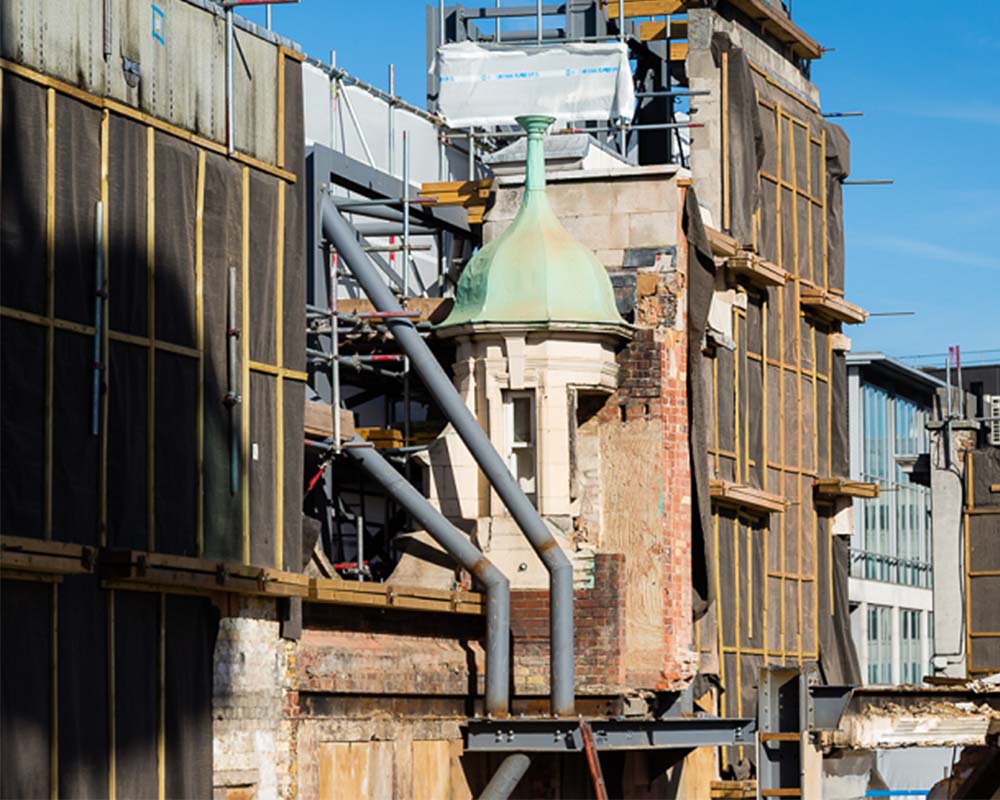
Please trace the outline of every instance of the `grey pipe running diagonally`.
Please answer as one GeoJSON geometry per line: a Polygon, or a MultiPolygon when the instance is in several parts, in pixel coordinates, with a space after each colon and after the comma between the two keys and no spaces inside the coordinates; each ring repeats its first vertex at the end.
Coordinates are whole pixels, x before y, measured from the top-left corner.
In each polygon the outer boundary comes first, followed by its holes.
{"type": "Polygon", "coordinates": [[[486,683],[485,698],[486,713],[505,717],[509,711],[509,667],[510,661],[509,628],[510,604],[509,581],[464,534],[460,532],[415,488],[382,456],[355,435],[354,446],[345,448],[348,455],[357,462],[403,507],[425,528],[438,544],[485,587],[487,599],[486,683]]]}
{"type": "Polygon", "coordinates": [[[524,753],[512,753],[506,757],[483,791],[479,796],[477,800],[508,800],[527,771],[531,763],[531,757],[524,753]]]}
{"type": "MultiPolygon", "coordinates": [[[[551,713],[556,716],[572,716],[574,711],[575,687],[574,683],[573,574],[571,562],[561,549],[535,508],[517,484],[505,463],[410,320],[399,316],[387,318],[386,324],[429,392],[462,439],[548,571],[550,578],[550,657],[551,713]]],[[[351,226],[344,218],[331,199],[324,197],[322,215],[323,235],[334,247],[376,309],[381,312],[401,312],[401,307],[358,242],[351,226]]]]}

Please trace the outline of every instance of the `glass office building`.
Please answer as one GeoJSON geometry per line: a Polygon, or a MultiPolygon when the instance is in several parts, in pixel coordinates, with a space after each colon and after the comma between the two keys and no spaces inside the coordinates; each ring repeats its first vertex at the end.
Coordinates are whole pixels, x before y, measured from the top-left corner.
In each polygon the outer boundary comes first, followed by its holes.
{"type": "Polygon", "coordinates": [[[850,479],[879,486],[877,498],[855,498],[851,550],[850,592],[853,633],[864,677],[870,685],[917,684],[931,671],[930,662],[933,655],[933,591],[931,493],[926,476],[926,461],[929,450],[928,422],[936,419],[936,400],[941,381],[877,353],[852,353],[848,355],[849,391],[850,479]]]}

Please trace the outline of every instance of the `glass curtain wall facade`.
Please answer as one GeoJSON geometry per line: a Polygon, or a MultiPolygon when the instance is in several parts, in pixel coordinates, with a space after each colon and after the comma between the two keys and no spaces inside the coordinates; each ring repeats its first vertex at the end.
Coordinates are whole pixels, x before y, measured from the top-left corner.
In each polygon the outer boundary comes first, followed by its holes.
{"type": "Polygon", "coordinates": [[[922,683],[925,666],[921,654],[921,610],[900,608],[900,661],[901,683],[916,685],[922,683]]]}
{"type": "Polygon", "coordinates": [[[909,399],[894,394],[879,386],[863,383],[861,387],[863,437],[862,480],[879,484],[879,498],[860,500],[862,531],[860,545],[852,554],[852,573],[854,577],[920,587],[930,587],[932,583],[930,524],[930,488],[910,483],[902,465],[928,450],[927,411],[909,399]]]}
{"type": "Polygon", "coordinates": [[[867,611],[868,615],[867,624],[867,683],[871,685],[890,684],[892,680],[892,638],[890,608],[885,606],[869,605],[867,611]]]}

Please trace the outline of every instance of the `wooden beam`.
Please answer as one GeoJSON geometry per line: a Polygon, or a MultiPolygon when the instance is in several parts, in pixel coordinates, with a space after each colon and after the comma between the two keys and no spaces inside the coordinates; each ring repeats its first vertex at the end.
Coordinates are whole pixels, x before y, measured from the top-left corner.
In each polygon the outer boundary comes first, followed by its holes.
{"type": "MultiPolygon", "coordinates": [[[[685,0],[624,0],[624,14],[625,18],[636,17],[664,16],[674,14],[683,10],[685,6],[685,0]]],[[[617,0],[604,0],[608,13],[609,19],[618,19],[619,7],[617,0]]]]}
{"type": "Polygon", "coordinates": [[[300,63],[304,62],[305,58],[305,54],[285,46],[280,46],[279,49],[284,57],[300,63]]]}
{"type": "Polygon", "coordinates": [[[714,255],[727,258],[737,256],[740,252],[740,244],[737,239],[709,226],[705,226],[705,230],[708,237],[714,255]]]}
{"type": "Polygon", "coordinates": [[[5,536],[0,537],[0,566],[5,572],[12,571],[53,574],[82,574],[94,571],[97,552],[95,548],[82,545],[27,537],[5,536]]]}
{"type": "Polygon", "coordinates": [[[493,183],[492,177],[480,180],[470,181],[429,182],[421,184],[421,196],[434,198],[435,202],[429,205],[446,206],[460,206],[466,208],[469,224],[481,224],[491,195],[493,183]]]}
{"type": "MultiPolygon", "coordinates": [[[[645,41],[657,41],[667,39],[666,32],[667,25],[665,20],[654,20],[640,22],[640,40],[645,41]]],[[[683,18],[670,21],[670,40],[688,40],[688,23],[687,18],[683,18]]]]}
{"type": "Polygon", "coordinates": [[[808,287],[802,286],[800,293],[801,303],[804,308],[824,320],[829,321],[837,321],[849,324],[863,324],[867,318],[867,312],[862,308],[831,292],[819,287],[808,287]]]}
{"type": "Polygon", "coordinates": [[[185,591],[199,593],[221,592],[277,597],[308,597],[310,577],[302,574],[244,564],[237,564],[187,557],[129,551],[116,551],[104,554],[101,561],[101,574],[110,587],[156,591],[185,591]]]}
{"type": "Polygon", "coordinates": [[[775,264],[761,257],[750,251],[740,251],[737,255],[727,259],[726,266],[734,273],[744,278],[752,285],[765,288],[772,286],[784,286],[787,281],[787,273],[775,264]]]}
{"type": "Polygon", "coordinates": [[[481,593],[460,591],[452,592],[442,590],[374,583],[365,583],[333,579],[312,578],[309,596],[310,602],[409,610],[480,615],[484,613],[484,601],[481,593]]]}
{"type": "Polygon", "coordinates": [[[833,351],[838,352],[850,352],[852,345],[851,339],[843,333],[838,332],[830,334],[830,346],[833,351]]]}
{"type": "Polygon", "coordinates": [[[723,781],[712,781],[710,784],[710,798],[713,800],[742,800],[745,798],[756,798],[756,780],[725,780],[723,781]]]}
{"type": "MultiPolygon", "coordinates": [[[[449,298],[419,297],[408,297],[407,312],[419,312],[419,317],[412,317],[414,322],[423,322],[428,321],[434,323],[443,321],[451,311],[453,304],[453,300],[449,298]]],[[[375,309],[371,301],[366,298],[338,300],[338,312],[346,314],[376,314],[375,309]]],[[[373,324],[378,320],[372,319],[373,324]]]]}
{"type": "Polygon", "coordinates": [[[868,483],[836,477],[816,478],[813,482],[815,492],[818,497],[828,498],[843,497],[876,498],[880,495],[879,485],[875,483],[868,483]]]}
{"type": "Polygon", "coordinates": [[[763,30],[785,44],[789,44],[796,55],[806,59],[819,59],[823,51],[822,47],[791,21],[789,17],[763,0],[728,0],[729,4],[760,24],[763,30]]]}
{"type": "Polygon", "coordinates": [[[356,434],[366,441],[371,442],[374,447],[379,448],[396,448],[403,447],[406,443],[403,435],[403,431],[394,428],[366,427],[360,427],[356,429],[356,434]]]}
{"type": "MultiPolygon", "coordinates": [[[[307,437],[317,439],[325,439],[334,437],[335,430],[333,412],[333,407],[325,402],[305,400],[304,432],[307,437]]],[[[354,414],[347,409],[340,409],[341,423],[341,440],[346,441],[352,439],[355,433],[354,414]]]]}
{"type": "Polygon", "coordinates": [[[758,732],[758,740],[765,742],[773,741],[786,742],[799,742],[803,734],[796,732],[762,732],[758,732]]]}
{"type": "Polygon", "coordinates": [[[765,491],[749,485],[714,479],[710,481],[710,496],[714,502],[747,511],[764,514],[769,513],[784,513],[787,508],[787,502],[782,496],[765,491]]]}

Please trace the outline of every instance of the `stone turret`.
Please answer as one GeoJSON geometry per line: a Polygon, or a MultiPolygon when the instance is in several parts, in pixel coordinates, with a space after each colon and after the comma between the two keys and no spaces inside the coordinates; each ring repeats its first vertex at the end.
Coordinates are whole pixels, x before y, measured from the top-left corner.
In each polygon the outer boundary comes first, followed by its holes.
{"type": "Polygon", "coordinates": [[[607,271],[590,250],[581,244],[566,230],[552,211],[545,190],[544,133],[553,120],[550,116],[520,116],[517,121],[528,133],[525,194],[518,215],[500,237],[484,246],[467,265],[458,283],[453,310],[439,328],[444,329],[461,325],[489,323],[511,323],[543,326],[552,323],[621,326],[623,322],[616,308],[612,286],[607,271]]]}
{"type": "MultiPolygon", "coordinates": [[[[590,249],[575,239],[556,217],[546,196],[543,135],[553,119],[544,115],[517,118],[528,134],[525,194],[517,216],[498,238],[484,246],[465,268],[458,283],[453,311],[437,329],[437,336],[456,341],[455,384],[476,414],[524,492],[529,496],[571,557],[582,580],[590,567],[592,550],[581,550],[574,542],[574,520],[582,513],[576,473],[586,462],[581,428],[618,386],[617,350],[631,335],[631,328],[619,315],[609,274],[590,249]],[[571,455],[572,441],[578,443],[576,458],[571,455]]],[[[474,519],[479,542],[518,587],[547,586],[547,574],[489,485],[479,481],[475,462],[450,431],[435,443],[428,455],[430,493],[452,519],[474,519]]]]}

